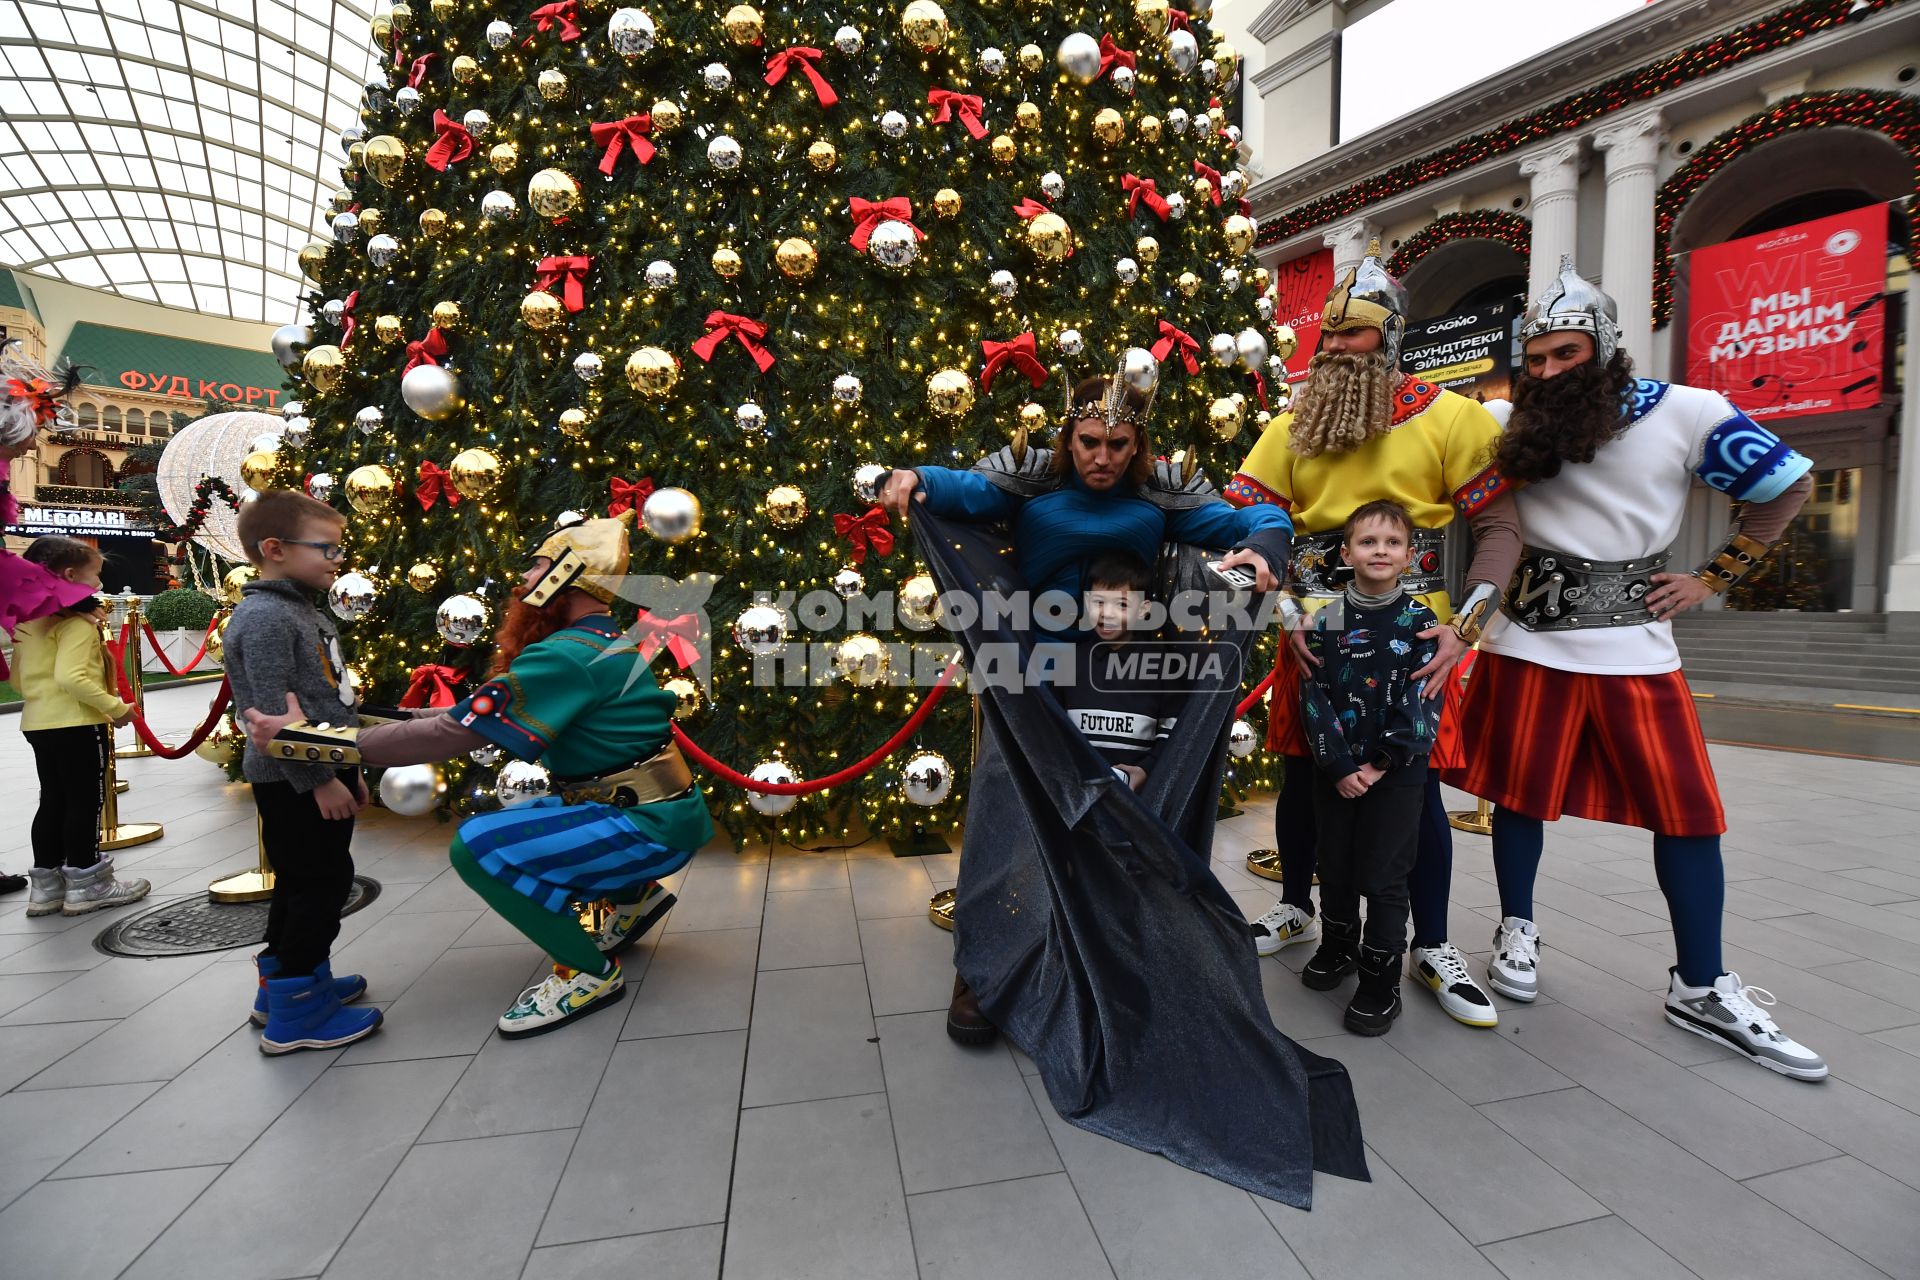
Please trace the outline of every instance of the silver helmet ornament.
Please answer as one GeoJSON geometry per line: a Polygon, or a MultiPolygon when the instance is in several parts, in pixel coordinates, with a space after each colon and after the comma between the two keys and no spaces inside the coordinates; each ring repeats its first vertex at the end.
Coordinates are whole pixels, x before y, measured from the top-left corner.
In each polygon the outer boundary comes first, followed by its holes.
{"type": "Polygon", "coordinates": [[[1562,255],[1557,277],[1544,292],[1530,303],[1523,316],[1520,333],[1522,343],[1549,333],[1564,331],[1586,333],[1594,339],[1597,363],[1605,367],[1619,348],[1621,333],[1615,300],[1575,272],[1571,255],[1562,255]]]}
{"type": "Polygon", "coordinates": [[[1358,266],[1350,269],[1328,296],[1322,318],[1321,333],[1352,332],[1373,329],[1381,332],[1383,349],[1389,369],[1397,368],[1409,297],[1401,283],[1389,274],[1381,258],[1379,240],[1370,241],[1366,255],[1358,266]]]}

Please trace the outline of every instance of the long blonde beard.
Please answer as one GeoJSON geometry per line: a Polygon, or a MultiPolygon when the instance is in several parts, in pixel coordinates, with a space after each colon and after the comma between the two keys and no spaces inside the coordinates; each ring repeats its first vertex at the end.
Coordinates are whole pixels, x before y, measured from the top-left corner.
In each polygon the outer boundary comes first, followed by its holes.
{"type": "Polygon", "coordinates": [[[1324,453],[1349,453],[1371,438],[1391,430],[1392,392],[1396,380],[1383,352],[1335,353],[1322,351],[1312,358],[1307,379],[1296,396],[1290,435],[1291,448],[1300,457],[1314,457],[1324,453]]]}

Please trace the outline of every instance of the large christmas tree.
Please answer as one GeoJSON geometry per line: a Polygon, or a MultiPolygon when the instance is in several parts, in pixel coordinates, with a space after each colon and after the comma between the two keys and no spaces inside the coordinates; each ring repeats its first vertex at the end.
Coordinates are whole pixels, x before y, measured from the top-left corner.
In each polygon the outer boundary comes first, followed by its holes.
{"type": "MultiPolygon", "coordinates": [[[[531,547],[565,512],[645,511],[630,573],[711,576],[712,670],[704,690],[682,684],[685,731],[741,773],[776,759],[804,779],[836,772],[888,739],[929,693],[898,668],[881,679],[874,642],[944,643],[941,631],[788,622],[790,641],[832,644],[845,672],[798,687],[756,687],[744,640],[766,646],[780,631],[733,625],[759,592],[899,592],[918,572],[910,538],[873,505],[875,468],[926,463],[966,466],[1028,427],[1036,447],[1050,444],[1072,382],[1111,371],[1128,347],[1160,356],[1152,448],[1218,475],[1238,463],[1280,382],[1269,367],[1266,274],[1255,267],[1235,130],[1219,105],[1239,80],[1236,54],[1207,31],[1203,4],[937,4],[619,7],[563,0],[521,13],[463,0],[432,0],[424,12],[399,3],[373,23],[389,80],[369,87],[332,223],[333,238],[302,253],[316,322],[303,358],[285,342],[300,406],[279,456],[249,461],[349,508],[352,564],[366,579],[347,638],[373,701],[394,701],[427,663],[484,671],[484,644],[531,547]]],[[[902,799],[901,765],[918,751],[940,751],[964,772],[970,744],[967,698],[955,694],[872,773],[800,800],[778,819],[781,837],[801,843],[954,820],[965,785],[930,811],[902,799]]],[[[711,784],[717,816],[738,836],[767,830],[739,786],[711,784]]],[[[455,809],[486,803],[492,769],[475,762],[453,780],[455,809]]],[[[683,648],[663,644],[652,660],[662,682],[678,677],[683,648]]]]}

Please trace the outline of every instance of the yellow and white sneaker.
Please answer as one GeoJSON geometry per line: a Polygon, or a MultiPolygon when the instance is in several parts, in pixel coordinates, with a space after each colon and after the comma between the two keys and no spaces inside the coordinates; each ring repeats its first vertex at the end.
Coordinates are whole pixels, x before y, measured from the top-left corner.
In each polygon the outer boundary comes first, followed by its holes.
{"type": "Polygon", "coordinates": [[[676,897],[655,881],[649,885],[638,901],[628,904],[597,903],[594,908],[594,923],[589,926],[599,951],[608,957],[618,956],[632,946],[669,912],[676,903],[676,897]]]}
{"type": "Polygon", "coordinates": [[[583,1017],[617,1003],[624,993],[623,974],[617,962],[610,962],[611,972],[597,976],[555,965],[553,974],[540,983],[524,991],[509,1010],[498,1019],[498,1033],[505,1038],[517,1038],[547,1033],[571,1020],[583,1017]]]}

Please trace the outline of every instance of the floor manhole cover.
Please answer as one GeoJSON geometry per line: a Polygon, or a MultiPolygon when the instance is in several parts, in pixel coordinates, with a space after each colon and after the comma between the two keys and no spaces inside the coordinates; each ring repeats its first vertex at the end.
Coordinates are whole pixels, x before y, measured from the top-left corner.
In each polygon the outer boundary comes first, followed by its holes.
{"type": "MultiPolygon", "coordinates": [[[[203,894],[168,900],[112,924],[93,940],[97,948],[111,955],[149,958],[195,954],[257,945],[264,940],[270,901],[219,905],[203,894]]],[[[356,875],[342,915],[349,915],[372,902],[381,891],[378,881],[356,875]]]]}

